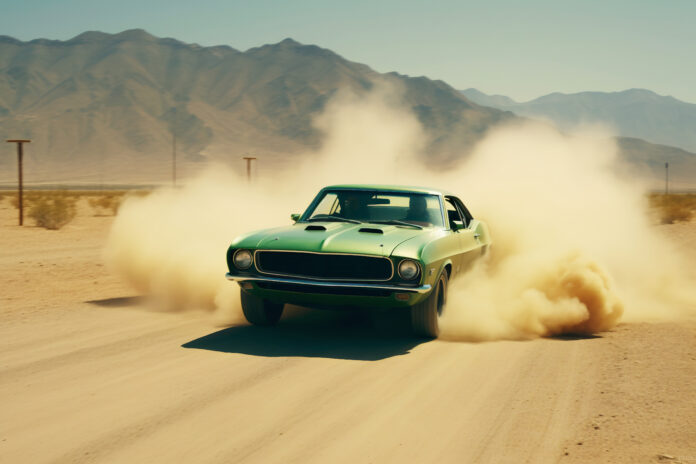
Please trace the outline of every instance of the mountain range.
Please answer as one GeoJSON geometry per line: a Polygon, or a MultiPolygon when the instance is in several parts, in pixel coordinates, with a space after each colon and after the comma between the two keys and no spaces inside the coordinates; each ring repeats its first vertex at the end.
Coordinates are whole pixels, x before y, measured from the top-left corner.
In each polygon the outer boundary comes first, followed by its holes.
{"type": "Polygon", "coordinates": [[[682,101],[670,96],[663,96],[646,89],[631,89],[618,92],[583,92],[571,94],[553,93],[525,102],[518,102],[509,97],[501,95],[488,95],[473,88],[461,91],[468,99],[482,105],[516,113],[522,116],[550,120],[561,129],[570,131],[585,125],[601,125],[609,128],[619,135],[627,137],[640,138],[653,143],[669,145],[696,153],[696,105],[682,101]]]}
{"type": "Polygon", "coordinates": [[[326,49],[288,39],[242,52],[227,46],[204,47],[167,38],[157,38],[140,29],[115,34],[88,31],[64,42],[41,39],[24,42],[0,35],[0,137],[9,138],[27,137],[34,140],[28,151],[34,159],[40,178],[53,179],[71,176],[86,180],[96,172],[107,179],[139,177],[150,171],[167,176],[175,133],[177,152],[183,163],[204,159],[237,160],[247,152],[277,162],[318,145],[322,136],[312,125],[312,118],[321,112],[327,100],[340,89],[348,88],[357,93],[369,91],[377,78],[399,84],[407,107],[412,108],[430,135],[433,157],[453,157],[447,148],[466,149],[480,139],[486,129],[514,115],[474,104],[444,82],[393,74],[379,74],[363,64],[351,62],[326,49]]]}
{"type": "MultiPolygon", "coordinates": [[[[267,164],[292,162],[298,155],[321,145],[322,133],[312,125],[313,118],[322,112],[328,100],[343,88],[359,94],[368,92],[379,81],[392,83],[402,91],[403,104],[414,112],[429,136],[428,158],[442,167],[455,157],[465,155],[493,126],[531,116],[518,108],[517,103],[504,97],[489,97],[471,90],[462,93],[442,81],[393,73],[380,74],[364,64],[352,62],[327,49],[299,43],[291,39],[242,51],[226,46],[205,47],[168,38],[157,38],[139,28],[115,34],[86,32],[66,41],[38,39],[27,42],[0,35],[0,136],[4,138],[30,138],[33,142],[26,148],[25,180],[36,183],[81,182],[90,183],[161,182],[169,179],[174,144],[182,175],[212,159],[243,167],[240,158],[246,154],[260,157],[267,164]]],[[[631,133],[633,138],[618,140],[624,158],[657,171],[663,161],[692,166],[696,156],[683,150],[645,142],[650,133],[631,133]]],[[[16,174],[12,148],[5,144],[5,155],[0,156],[0,183],[11,183],[16,174]]]]}

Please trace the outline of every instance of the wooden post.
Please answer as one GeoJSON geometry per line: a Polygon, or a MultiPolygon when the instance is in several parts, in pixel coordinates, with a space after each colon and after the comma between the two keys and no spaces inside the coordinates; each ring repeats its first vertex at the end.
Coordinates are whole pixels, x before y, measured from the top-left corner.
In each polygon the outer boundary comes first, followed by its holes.
{"type": "Polygon", "coordinates": [[[172,139],[173,144],[172,157],[172,179],[173,187],[176,187],[176,136],[173,132],[172,136],[173,140],[172,139]]]}
{"type": "Polygon", "coordinates": [[[19,217],[19,225],[23,227],[23,144],[32,142],[31,140],[23,139],[12,139],[6,141],[9,143],[17,143],[18,169],[18,195],[19,217]]]}
{"type": "Polygon", "coordinates": [[[247,175],[247,179],[250,183],[251,179],[251,163],[252,161],[258,159],[254,157],[243,157],[244,160],[246,160],[246,167],[247,175]]]}

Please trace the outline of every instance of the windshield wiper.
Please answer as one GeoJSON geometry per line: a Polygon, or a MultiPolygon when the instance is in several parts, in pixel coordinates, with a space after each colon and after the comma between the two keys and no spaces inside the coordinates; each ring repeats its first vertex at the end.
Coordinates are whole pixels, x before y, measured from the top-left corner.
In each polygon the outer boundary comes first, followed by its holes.
{"type": "Polygon", "coordinates": [[[345,218],[339,216],[335,216],[323,214],[320,214],[308,219],[307,222],[321,221],[324,222],[347,222],[355,224],[361,224],[361,221],[345,218]]]}
{"type": "Polygon", "coordinates": [[[423,229],[423,227],[419,225],[404,221],[392,219],[390,220],[373,220],[368,222],[373,223],[380,224],[393,225],[397,225],[414,227],[419,229],[423,229]]]}

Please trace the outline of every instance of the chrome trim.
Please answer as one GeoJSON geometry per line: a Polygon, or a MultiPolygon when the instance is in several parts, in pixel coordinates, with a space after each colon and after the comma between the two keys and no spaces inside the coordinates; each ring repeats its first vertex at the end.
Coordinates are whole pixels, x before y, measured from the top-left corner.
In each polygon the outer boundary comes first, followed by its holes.
{"type": "Polygon", "coordinates": [[[329,253],[305,251],[286,250],[264,249],[258,249],[254,251],[253,257],[256,269],[262,274],[285,277],[296,277],[321,281],[329,281],[340,282],[344,281],[371,282],[385,282],[391,280],[394,276],[394,264],[392,260],[387,257],[375,255],[348,253],[329,253]],[[390,263],[391,269],[391,275],[386,279],[324,279],[316,277],[293,274],[282,274],[263,271],[259,266],[259,262],[256,258],[256,253],[265,251],[272,252],[303,253],[325,255],[352,256],[359,256],[372,258],[385,259],[390,263]]]}
{"type": "Polygon", "coordinates": [[[405,287],[394,285],[373,284],[365,283],[331,282],[316,281],[301,279],[292,279],[272,277],[256,276],[244,276],[234,275],[230,273],[226,273],[226,279],[239,282],[248,281],[253,282],[257,281],[262,282],[268,282],[294,284],[323,287],[356,288],[387,290],[396,292],[417,293],[428,293],[432,287],[428,284],[417,287],[405,287]]]}
{"type": "Polygon", "coordinates": [[[245,271],[251,268],[255,263],[255,255],[251,250],[244,248],[238,248],[233,254],[232,264],[238,269],[242,271],[245,271]],[[235,260],[236,256],[240,251],[249,251],[252,257],[252,261],[248,267],[244,268],[238,267],[235,260]]]}
{"type": "Polygon", "coordinates": [[[442,225],[443,229],[447,230],[451,230],[449,224],[449,220],[445,213],[446,209],[444,202],[444,197],[441,193],[438,196],[440,204],[440,209],[442,221],[442,225]]]}

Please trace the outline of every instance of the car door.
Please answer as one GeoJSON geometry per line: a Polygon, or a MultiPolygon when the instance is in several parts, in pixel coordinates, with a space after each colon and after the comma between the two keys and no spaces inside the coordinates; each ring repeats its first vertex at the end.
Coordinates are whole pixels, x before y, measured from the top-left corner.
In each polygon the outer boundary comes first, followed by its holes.
{"type": "Polygon", "coordinates": [[[463,218],[454,201],[452,201],[451,197],[445,197],[444,200],[446,225],[449,230],[448,239],[450,246],[449,252],[452,263],[452,277],[461,271],[463,257],[461,252],[462,248],[462,235],[460,230],[457,230],[456,222],[463,222],[463,218]]]}
{"type": "Polygon", "coordinates": [[[445,203],[450,227],[452,230],[454,221],[461,221],[464,227],[459,229],[453,233],[457,236],[458,244],[458,249],[456,255],[456,259],[452,257],[453,263],[456,263],[453,270],[453,274],[464,272],[471,268],[477,258],[481,256],[481,248],[482,246],[480,233],[474,228],[476,222],[459,198],[452,196],[445,196],[445,203]]]}

